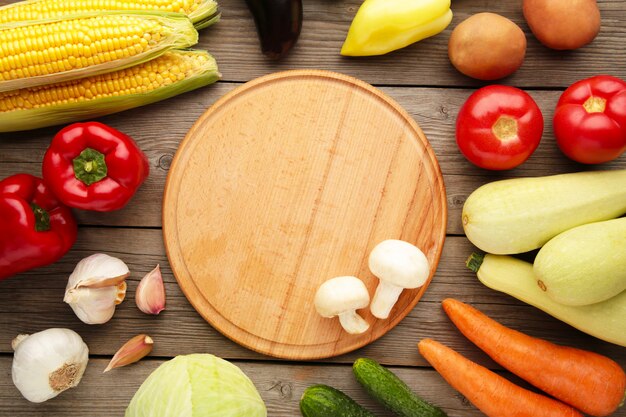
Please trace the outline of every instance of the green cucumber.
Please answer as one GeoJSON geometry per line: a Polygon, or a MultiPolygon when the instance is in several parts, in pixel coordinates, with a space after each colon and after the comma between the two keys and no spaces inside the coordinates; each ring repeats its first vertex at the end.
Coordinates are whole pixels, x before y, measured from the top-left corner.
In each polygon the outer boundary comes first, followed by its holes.
{"type": "Polygon", "coordinates": [[[447,417],[447,414],[439,408],[425,401],[419,397],[401,380],[396,375],[373,360],[364,358],[359,358],[354,362],[353,371],[357,380],[364,388],[370,396],[400,417],[447,417]]]}
{"type": "Polygon", "coordinates": [[[304,392],[300,401],[300,408],[301,412],[304,417],[376,417],[375,415],[362,407],[352,399],[341,391],[326,385],[319,384],[308,387],[304,392]]]}
{"type": "Polygon", "coordinates": [[[534,271],[539,287],[553,300],[564,305],[579,306],[602,302],[619,294],[626,289],[626,217],[588,224],[571,229],[550,240],[538,253],[534,263],[534,271]]]}
{"type": "Polygon", "coordinates": [[[536,278],[533,272],[533,265],[529,263],[510,256],[486,255],[473,254],[467,261],[468,268],[476,272],[480,281],[489,288],[508,294],[547,313],[560,320],[588,334],[611,343],[626,347],[626,291],[619,294],[605,301],[585,306],[566,306],[553,301],[537,284],[536,278]]]}

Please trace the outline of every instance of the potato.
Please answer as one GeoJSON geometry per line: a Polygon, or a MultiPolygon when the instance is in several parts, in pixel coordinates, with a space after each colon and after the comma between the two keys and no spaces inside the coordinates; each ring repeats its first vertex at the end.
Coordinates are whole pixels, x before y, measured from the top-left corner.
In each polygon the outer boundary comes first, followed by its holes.
{"type": "Polygon", "coordinates": [[[505,77],[513,73],[523,64],[526,48],[526,38],[520,27],[510,20],[502,16],[492,13],[480,13],[472,16],[459,24],[453,31],[449,40],[448,51],[450,60],[457,70],[466,75],[482,80],[493,80],[505,77]]]}
{"type": "Polygon", "coordinates": [[[601,24],[600,13],[596,0],[523,0],[523,13],[532,32],[541,43],[550,48],[560,50],[569,50],[579,48],[591,42],[599,33],[601,24]]]}

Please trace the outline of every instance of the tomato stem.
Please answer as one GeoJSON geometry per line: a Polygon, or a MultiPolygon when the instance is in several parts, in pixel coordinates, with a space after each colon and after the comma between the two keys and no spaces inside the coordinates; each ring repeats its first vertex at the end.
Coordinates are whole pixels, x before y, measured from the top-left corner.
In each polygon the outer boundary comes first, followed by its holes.
{"type": "Polygon", "coordinates": [[[516,120],[510,117],[506,116],[500,116],[496,122],[492,127],[492,131],[497,138],[502,141],[505,141],[517,138],[518,134],[518,125],[516,120]]]}
{"type": "Polygon", "coordinates": [[[585,101],[583,106],[588,113],[600,113],[605,111],[606,105],[606,99],[600,97],[592,96],[585,101]]]}

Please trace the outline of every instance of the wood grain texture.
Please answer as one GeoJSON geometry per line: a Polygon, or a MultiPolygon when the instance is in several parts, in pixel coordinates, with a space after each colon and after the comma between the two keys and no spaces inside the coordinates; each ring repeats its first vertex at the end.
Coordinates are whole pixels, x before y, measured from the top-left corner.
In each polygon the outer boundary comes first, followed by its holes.
{"type": "MultiPolygon", "coordinates": [[[[42,404],[31,404],[24,399],[10,381],[11,361],[9,357],[0,357],[0,384],[2,411],[2,416],[21,417],[67,417],[122,416],[133,395],[147,376],[163,362],[163,360],[143,360],[139,363],[102,374],[102,370],[106,367],[107,361],[103,359],[91,359],[83,379],[79,385],[42,404]]],[[[321,383],[333,386],[343,391],[365,407],[381,417],[392,417],[392,414],[370,399],[353,377],[351,367],[334,365],[330,366],[294,364],[282,364],[247,362],[234,361],[252,380],[264,401],[270,417],[291,417],[300,416],[298,405],[301,396],[306,387],[316,383],[321,383]]],[[[470,405],[465,398],[456,392],[432,369],[394,368],[392,370],[425,399],[440,406],[452,416],[481,417],[481,413],[470,405]]]]}
{"type": "MultiPolygon", "coordinates": [[[[167,263],[161,233],[161,201],[167,172],[179,143],[196,120],[219,97],[251,78],[286,69],[305,68],[329,69],[355,76],[378,86],[402,105],[424,130],[439,160],[447,189],[449,214],[448,233],[461,236],[460,210],[469,193],[482,184],[500,178],[547,175],[596,168],[581,166],[565,159],[556,148],[551,128],[552,113],[561,90],[576,80],[604,72],[626,79],[626,56],[624,52],[626,9],[623,0],[599,0],[603,23],[601,34],[592,44],[578,51],[558,52],[543,47],[532,36],[521,14],[521,0],[453,0],[454,21],[442,34],[386,56],[360,59],[342,58],[337,54],[361,0],[305,0],[305,21],[301,40],[287,60],[277,63],[268,61],[260,52],[252,19],[242,0],[220,0],[224,15],[221,23],[201,33],[199,47],[209,49],[218,59],[224,82],[159,103],[100,119],[134,137],[150,159],[151,176],[126,209],[111,213],[75,212],[82,226],[74,249],[58,263],[0,283],[0,416],[120,416],[140,383],[163,359],[186,353],[209,352],[236,361],[252,378],[269,406],[270,416],[297,416],[298,397],[307,384],[324,382],[343,389],[382,416],[388,416],[368,400],[354,382],[349,365],[358,356],[368,356],[390,365],[406,365],[396,370],[421,395],[444,406],[451,416],[474,417],[481,415],[440,379],[427,365],[414,346],[423,337],[437,338],[466,356],[495,370],[497,366],[455,330],[439,307],[441,299],[452,296],[472,304],[504,324],[535,336],[608,355],[626,368],[626,349],[590,337],[517,300],[486,288],[462,264],[474,247],[463,237],[448,236],[437,273],[421,300],[402,322],[378,341],[353,352],[315,364],[278,362],[233,343],[211,327],[193,310],[178,286],[167,263]],[[446,43],[453,27],[471,14],[485,11],[500,13],[518,23],[527,35],[528,49],[523,68],[501,83],[528,88],[542,110],[547,124],[541,146],[528,162],[513,171],[498,174],[475,168],[460,155],[453,138],[457,111],[474,87],[483,85],[456,72],[447,60],[446,43]],[[10,340],[19,333],[39,331],[53,326],[68,327],[80,332],[90,347],[92,355],[110,357],[125,340],[145,331],[155,337],[156,345],[151,358],[134,366],[100,375],[108,359],[94,358],[79,388],[45,404],[33,405],[23,400],[10,381],[10,340]],[[113,319],[104,326],[82,325],[62,299],[67,277],[80,259],[94,252],[105,252],[121,257],[130,265],[129,299],[122,303],[113,319]],[[140,313],[131,298],[138,282],[157,262],[162,264],[168,297],[167,309],[157,318],[140,313]]],[[[19,172],[40,173],[40,162],[50,140],[59,127],[28,132],[0,135],[0,178],[19,172]]],[[[626,155],[599,168],[626,168],[626,155]]],[[[613,415],[626,417],[626,408],[613,415]]]]}
{"type": "Polygon", "coordinates": [[[286,359],[316,359],[340,355],[378,339],[401,321],[420,299],[436,269],[445,237],[447,205],[441,173],[429,143],[416,123],[398,104],[367,83],[336,73],[310,70],[281,72],[257,79],[225,95],[196,122],[179,147],[167,180],[163,204],[163,232],[169,261],[182,290],[200,314],[226,336],[255,351],[286,359]],[[423,287],[403,291],[388,320],[377,321],[366,308],[360,312],[371,327],[357,336],[346,333],[337,322],[320,316],[311,302],[320,284],[332,277],[349,275],[361,278],[373,295],[379,280],[368,271],[367,260],[372,248],[385,239],[399,239],[413,243],[425,253],[431,266],[429,278],[423,287]]]}
{"type": "MultiPolygon", "coordinates": [[[[590,169],[614,169],[626,167],[626,154],[614,161],[597,167],[584,166],[568,160],[558,149],[553,135],[551,120],[560,91],[529,91],[543,112],[545,123],[544,135],[540,146],[527,162],[514,170],[503,172],[486,171],[472,165],[460,154],[455,141],[455,123],[459,108],[472,92],[467,90],[453,89],[382,87],[382,91],[398,102],[420,125],[435,152],[444,176],[448,200],[448,234],[463,235],[460,219],[462,206],[469,194],[477,187],[493,180],[515,177],[548,175],[590,169]]],[[[127,207],[116,212],[102,213],[75,211],[79,222],[84,225],[128,226],[143,227],[161,227],[161,204],[166,176],[179,143],[198,117],[220,97],[240,84],[220,83],[156,104],[99,119],[133,137],[148,157],[151,169],[150,176],[127,207]]],[[[31,131],[0,135],[0,179],[18,172],[25,172],[41,176],[41,160],[50,141],[59,128],[47,128],[31,131]]],[[[621,76],[626,79],[626,68],[621,76]]]]}
{"type": "Polygon", "coordinates": [[[626,40],[626,31],[623,23],[626,19],[626,10],[620,0],[598,1],[602,16],[602,30],[594,42],[585,48],[569,52],[557,51],[546,48],[535,39],[522,15],[521,0],[496,1],[490,0],[453,0],[452,5],[454,16],[449,27],[440,34],[383,56],[363,58],[341,57],[339,53],[353,17],[361,4],[360,0],[304,2],[304,23],[300,40],[290,55],[284,60],[276,63],[268,60],[261,53],[251,17],[243,2],[236,0],[220,1],[223,11],[222,22],[201,33],[199,47],[208,49],[216,58],[226,81],[243,81],[272,72],[288,69],[323,69],[342,72],[373,84],[388,85],[453,86],[479,86],[487,84],[462,75],[450,64],[447,53],[448,40],[454,27],[473,14],[486,11],[496,12],[512,20],[522,28],[526,35],[528,45],[524,64],[515,74],[499,82],[522,87],[548,87],[563,88],[580,79],[597,74],[600,67],[603,73],[618,75],[624,71],[626,60],[621,48],[626,40]]]}
{"type": "MultiPolygon", "coordinates": [[[[602,18],[602,30],[593,43],[576,51],[557,51],[546,48],[535,39],[523,18],[520,0],[495,1],[491,0],[453,0],[452,7],[455,16],[449,27],[440,34],[384,56],[365,58],[349,58],[340,56],[339,52],[353,18],[361,2],[357,0],[325,0],[304,2],[304,24],[299,42],[287,58],[276,63],[261,54],[256,32],[251,15],[242,0],[221,0],[222,19],[219,23],[201,32],[198,48],[209,50],[216,57],[225,81],[244,81],[273,72],[290,69],[323,69],[342,72],[373,84],[389,85],[478,86],[486,83],[463,76],[452,67],[447,56],[447,44],[452,29],[472,14],[489,11],[501,14],[517,23],[525,32],[528,43],[525,62],[518,72],[500,82],[518,86],[534,86],[564,88],[575,81],[601,72],[620,76],[626,66],[626,55],[622,53],[626,37],[626,9],[621,0],[598,0],[602,18]]],[[[0,0],[0,5],[14,2],[11,0],[0,0]]]]}
{"type": "MultiPolygon", "coordinates": [[[[160,230],[116,228],[81,228],[76,246],[58,263],[0,282],[0,353],[11,353],[10,341],[19,333],[31,333],[51,327],[66,327],[77,331],[89,346],[92,354],[112,356],[123,342],[140,333],[147,333],[158,339],[151,356],[170,357],[180,354],[207,352],[229,359],[246,359],[263,360],[267,357],[244,348],[227,339],[205,322],[191,306],[178,286],[168,265],[160,230]],[[112,320],[103,326],[87,326],[76,318],[69,306],[62,302],[67,278],[79,260],[95,252],[104,252],[124,259],[131,271],[126,301],[119,305],[112,320]],[[161,264],[167,295],[166,310],[156,317],[142,314],[134,304],[133,295],[139,280],[157,264],[161,264]]],[[[599,340],[584,334],[532,307],[482,285],[473,273],[465,268],[464,261],[475,248],[463,237],[448,237],[436,275],[419,303],[398,325],[379,340],[356,351],[324,362],[350,363],[359,356],[371,357],[385,364],[412,366],[428,366],[415,349],[417,341],[427,337],[435,338],[473,359],[497,369],[475,346],[470,343],[454,328],[441,309],[440,301],[452,295],[477,307],[498,321],[517,330],[561,344],[581,347],[607,355],[626,367],[626,349],[599,340]]]]}

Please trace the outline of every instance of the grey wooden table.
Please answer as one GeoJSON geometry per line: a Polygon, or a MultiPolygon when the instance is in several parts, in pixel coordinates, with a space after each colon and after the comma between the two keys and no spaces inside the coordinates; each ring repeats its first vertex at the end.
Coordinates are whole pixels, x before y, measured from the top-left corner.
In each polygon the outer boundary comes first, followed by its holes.
{"type": "MultiPolygon", "coordinates": [[[[474,248],[463,235],[459,215],[465,198],[478,186],[497,179],[571,172],[586,169],[562,156],[555,144],[551,124],[552,113],[561,91],[578,79],[604,73],[626,78],[626,4],[621,0],[600,0],[602,31],[593,44],[574,52],[556,52],[542,47],[530,33],[521,13],[521,0],[453,0],[454,20],[444,33],[386,56],[361,59],[342,58],[338,52],[353,17],[360,4],[360,0],[305,0],[305,22],[300,41],[290,57],[278,63],[270,62],[260,53],[254,25],[242,0],[221,0],[223,15],[221,23],[201,32],[199,48],[208,49],[217,59],[224,79],[212,86],[160,103],[100,119],[134,138],[150,159],[151,175],[128,207],[118,212],[104,214],[76,212],[80,225],[77,244],[59,263],[0,282],[0,415],[13,416],[120,416],[144,378],[162,362],[180,354],[208,352],[232,361],[249,374],[267,405],[270,416],[297,416],[299,396],[309,384],[326,383],[341,389],[382,416],[390,415],[369,400],[352,377],[350,364],[356,357],[367,356],[388,365],[425,398],[443,407],[452,416],[481,416],[480,412],[449,387],[417,352],[416,342],[430,336],[456,349],[464,355],[513,379],[456,331],[440,308],[441,299],[451,296],[474,305],[506,325],[538,337],[608,355],[626,368],[626,349],[590,337],[517,300],[482,286],[463,263],[474,248]],[[432,144],[443,171],[448,195],[449,215],[448,234],[441,262],[430,287],[415,309],[394,329],[373,344],[341,357],[307,363],[281,361],[252,352],[223,337],[196,313],[178,288],[165,255],[161,232],[161,199],[167,172],[180,140],[203,111],[225,93],[251,79],[271,72],[299,68],[330,69],[355,76],[375,85],[402,104],[419,123],[432,144]],[[524,88],[537,100],[547,122],[542,144],[528,162],[513,171],[500,173],[478,169],[466,161],[457,149],[454,138],[455,118],[460,106],[474,89],[484,84],[462,76],[451,67],[447,57],[447,42],[452,28],[469,15],[484,11],[497,12],[517,22],[527,34],[528,48],[525,63],[517,73],[500,83],[524,88]],[[102,326],[84,326],[62,300],[67,278],[80,259],[95,252],[105,252],[121,258],[130,266],[129,294],[133,294],[139,279],[158,262],[162,266],[168,298],[166,311],[156,318],[140,313],[131,298],[119,306],[113,320],[102,326]],[[12,339],[18,334],[38,331],[51,327],[68,327],[78,332],[90,347],[91,359],[81,385],[44,404],[32,404],[23,399],[11,381],[12,339]],[[102,375],[108,360],[122,343],[138,333],[149,333],[155,340],[154,352],[140,363],[102,375]]],[[[39,175],[42,157],[57,127],[0,136],[0,179],[21,171],[39,175]]],[[[602,167],[609,169],[626,168],[626,156],[602,167]]],[[[626,409],[614,414],[626,417],[626,409]]]]}

